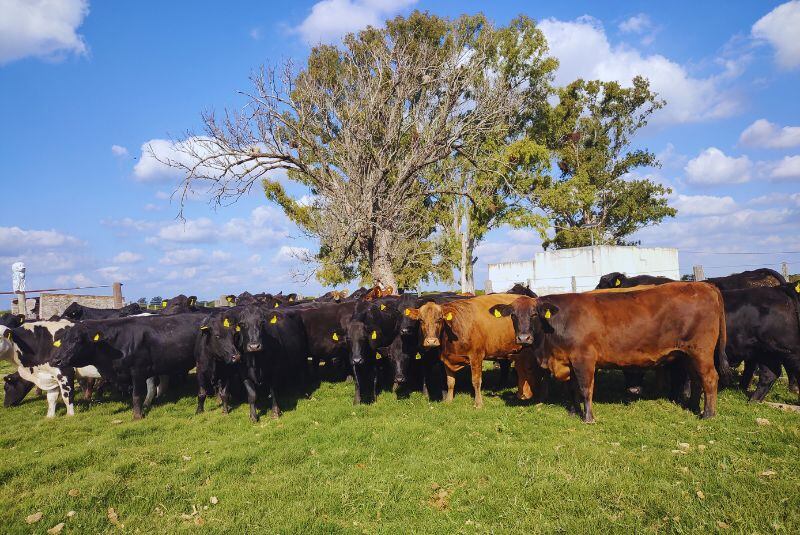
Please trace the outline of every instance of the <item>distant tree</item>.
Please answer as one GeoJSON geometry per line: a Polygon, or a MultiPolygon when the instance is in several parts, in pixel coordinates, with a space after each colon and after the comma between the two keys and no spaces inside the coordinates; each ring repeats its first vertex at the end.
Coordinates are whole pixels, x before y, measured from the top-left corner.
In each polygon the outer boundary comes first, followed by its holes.
{"type": "Polygon", "coordinates": [[[149,305],[154,306],[161,307],[162,301],[163,303],[163,298],[160,296],[156,296],[152,298],[151,299],[149,305]]]}
{"type": "Polygon", "coordinates": [[[538,143],[544,137],[551,148],[560,173],[542,174],[535,179],[528,197],[534,207],[543,211],[553,229],[552,237],[539,227],[544,247],[566,248],[598,244],[631,245],[627,237],[643,227],[661,222],[666,217],[674,217],[676,210],[668,206],[667,197],[671,189],[645,178],[635,178],[631,173],[640,168],[660,165],[653,153],[646,149],[632,149],[632,138],[647,122],[650,115],[665,104],[650,88],[648,80],[637,75],[629,88],[614,82],[578,80],[558,90],[558,103],[552,107],[547,131],[538,130],[531,138],[538,143]]]}
{"type": "Polygon", "coordinates": [[[147,303],[147,299],[146,297],[142,297],[137,300],[137,304],[138,304],[142,307],[146,307],[147,303]]]}

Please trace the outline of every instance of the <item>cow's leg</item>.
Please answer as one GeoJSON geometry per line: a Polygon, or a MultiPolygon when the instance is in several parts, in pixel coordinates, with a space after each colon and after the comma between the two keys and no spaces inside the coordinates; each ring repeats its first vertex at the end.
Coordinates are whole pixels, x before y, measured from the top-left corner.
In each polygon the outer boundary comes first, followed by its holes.
{"type": "Polygon", "coordinates": [[[580,386],[573,371],[566,385],[568,395],[567,404],[568,411],[570,415],[578,416],[582,416],[581,406],[582,398],[580,386]]]}
{"type": "Polygon", "coordinates": [[[143,404],[145,409],[149,409],[156,395],[157,387],[157,377],[153,376],[146,379],[145,383],[146,395],[143,404]]]}
{"type": "Polygon", "coordinates": [[[372,367],[372,401],[375,402],[377,401],[378,393],[378,382],[380,370],[377,361],[372,367]]]}
{"type": "Polygon", "coordinates": [[[714,417],[717,411],[717,399],[719,378],[718,373],[714,366],[710,366],[705,372],[701,374],[700,379],[704,395],[704,406],[701,418],[706,419],[714,417]]]}
{"type": "Polygon", "coordinates": [[[67,416],[74,416],[74,384],[73,379],[75,378],[71,375],[57,374],[57,380],[62,400],[66,406],[67,416]]]}
{"type": "Polygon", "coordinates": [[[592,359],[573,366],[574,374],[584,406],[583,417],[584,423],[594,423],[592,404],[595,370],[594,359],[592,359]]]}
{"type": "Polygon", "coordinates": [[[747,392],[749,388],[753,378],[757,365],[755,359],[750,359],[745,361],[744,369],[739,382],[739,386],[743,391],[747,392]]]}
{"type": "Polygon", "coordinates": [[[55,418],[57,400],[60,394],[58,388],[54,388],[47,391],[46,395],[48,407],[46,415],[47,418],[55,418]]]}
{"type": "MultiPolygon", "coordinates": [[[[507,359],[499,359],[500,375],[499,384],[499,388],[503,388],[507,386],[510,373],[511,360],[507,359]]],[[[519,373],[519,370],[516,371],[519,373]]]]}
{"type": "Polygon", "coordinates": [[[156,398],[159,399],[166,393],[169,387],[169,379],[170,379],[169,375],[160,375],[158,384],[156,390],[156,398]]]}
{"type": "Polygon", "coordinates": [[[231,407],[231,394],[230,390],[231,386],[231,378],[230,374],[226,374],[219,383],[219,393],[218,391],[219,398],[222,408],[222,414],[229,414],[231,407]]]}
{"type": "Polygon", "coordinates": [[[208,373],[199,369],[196,374],[198,383],[198,396],[196,414],[204,413],[204,405],[209,392],[213,393],[213,385],[208,373]]]}
{"type": "Polygon", "coordinates": [[[483,408],[483,402],[481,389],[482,381],[482,370],[483,356],[470,357],[470,364],[472,380],[472,384],[474,389],[474,404],[475,408],[483,408]]]}
{"type": "Polygon", "coordinates": [[[269,391],[271,399],[271,417],[274,419],[278,419],[282,413],[278,403],[277,398],[275,391],[274,385],[274,381],[271,377],[270,384],[270,389],[269,391]]]}
{"type": "Polygon", "coordinates": [[[762,401],[770,390],[776,380],[780,376],[781,370],[781,366],[777,359],[770,358],[764,360],[759,366],[759,378],[756,389],[750,397],[750,401],[762,401]]]}
{"type": "Polygon", "coordinates": [[[353,404],[357,405],[362,403],[361,388],[361,380],[363,376],[363,364],[352,364],[352,373],[354,388],[354,395],[353,404]]]}
{"type": "Polygon", "coordinates": [[[446,380],[447,386],[447,393],[445,399],[448,402],[452,402],[454,398],[454,390],[456,381],[455,372],[445,365],[446,380]]]}
{"type": "Polygon", "coordinates": [[[97,378],[84,378],[82,383],[83,399],[86,403],[90,403],[91,401],[94,389],[97,383],[97,378]]]}
{"type": "Polygon", "coordinates": [[[134,373],[132,376],[132,393],[133,415],[133,420],[139,420],[143,418],[145,409],[150,407],[146,404],[145,395],[148,391],[148,379],[141,377],[139,373],[134,373]]]}
{"type": "Polygon", "coordinates": [[[245,373],[245,376],[243,382],[247,394],[247,398],[250,409],[250,418],[253,423],[258,422],[259,418],[256,404],[257,402],[257,392],[256,383],[253,377],[255,370],[248,369],[245,373]]]}

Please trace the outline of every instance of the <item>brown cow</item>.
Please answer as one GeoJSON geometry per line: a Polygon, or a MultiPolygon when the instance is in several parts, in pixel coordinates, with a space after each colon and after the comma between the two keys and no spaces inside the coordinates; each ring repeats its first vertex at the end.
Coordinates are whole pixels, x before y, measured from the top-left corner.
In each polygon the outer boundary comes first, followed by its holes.
{"type": "Polygon", "coordinates": [[[584,403],[584,422],[593,422],[592,405],[595,369],[627,366],[650,367],[682,356],[689,372],[700,381],[693,381],[693,404],[699,405],[699,390],[695,385],[701,384],[705,397],[703,419],[716,415],[716,406],[718,375],[714,363],[716,353],[719,359],[721,372],[727,374],[729,369],[724,350],[726,341],[725,316],[721,293],[713,286],[703,283],[672,283],[640,291],[552,295],[536,299],[522,296],[509,305],[498,305],[487,308],[489,316],[511,316],[518,344],[534,346],[537,362],[561,381],[571,380],[576,404],[584,403]]]}
{"type": "Polygon", "coordinates": [[[486,310],[492,306],[511,303],[520,296],[509,294],[492,294],[440,304],[429,302],[416,309],[406,309],[405,313],[413,320],[419,320],[422,345],[425,349],[440,348],[440,357],[445,366],[448,391],[446,401],[453,400],[456,373],[465,366],[470,366],[475,394],[475,406],[479,408],[483,405],[481,390],[483,360],[509,358],[514,361],[518,377],[518,399],[528,399],[532,397],[535,378],[532,374],[533,368],[532,352],[523,348],[515,342],[514,328],[510,319],[500,320],[486,316],[486,310]]]}

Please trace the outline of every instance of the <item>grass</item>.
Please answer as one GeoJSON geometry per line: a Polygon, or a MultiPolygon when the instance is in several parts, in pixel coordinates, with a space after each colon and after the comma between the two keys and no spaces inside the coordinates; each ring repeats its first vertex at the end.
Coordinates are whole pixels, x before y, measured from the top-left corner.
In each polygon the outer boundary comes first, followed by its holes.
{"type": "MultiPolygon", "coordinates": [[[[721,394],[718,417],[707,422],[662,399],[647,399],[626,404],[613,397],[622,389],[619,375],[607,372],[598,379],[595,425],[585,425],[564,410],[559,388],[552,388],[549,403],[533,406],[514,404],[511,390],[487,393],[483,410],[474,410],[469,392],[460,392],[453,404],[428,403],[419,392],[400,400],[386,392],[373,406],[352,406],[352,384],[324,382],[310,400],[302,399],[277,422],[265,417],[258,425],[249,424],[246,403],[224,417],[211,399],[205,414],[194,415],[193,385],[154,407],[144,421],[132,422],[129,402],[105,399],[67,419],[62,406],[55,420],[44,420],[45,402],[32,396],[19,407],[0,410],[0,521],[2,533],[41,533],[61,522],[67,522],[62,533],[101,533],[121,530],[107,519],[111,507],[128,532],[431,533],[603,533],[664,532],[799,533],[800,525],[800,415],[746,403],[742,393],[730,389],[721,394]],[[39,511],[44,515],[36,524],[26,525],[25,517],[39,511]],[[770,425],[757,425],[756,418],[767,418],[770,425]]],[[[795,402],[782,381],[770,395],[772,401],[795,402]]],[[[489,371],[484,384],[493,385],[497,377],[489,371]]]]}

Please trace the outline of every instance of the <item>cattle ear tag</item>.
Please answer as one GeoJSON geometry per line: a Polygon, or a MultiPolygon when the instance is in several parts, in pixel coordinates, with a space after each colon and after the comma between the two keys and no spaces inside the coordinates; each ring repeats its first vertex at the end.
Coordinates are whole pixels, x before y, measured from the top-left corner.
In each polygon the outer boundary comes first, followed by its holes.
{"type": "Polygon", "coordinates": [[[453,315],[452,312],[448,312],[445,317],[445,318],[447,321],[451,321],[453,319],[453,315]]]}
{"type": "Polygon", "coordinates": [[[798,282],[795,287],[795,291],[798,293],[800,293],[800,282],[798,282]]]}
{"type": "Polygon", "coordinates": [[[277,308],[279,305],[277,302],[274,304],[274,308],[277,308]]]}
{"type": "Polygon", "coordinates": [[[295,299],[290,297],[288,300],[288,302],[293,302],[294,300],[295,299]]]}
{"type": "Polygon", "coordinates": [[[376,353],[376,360],[380,360],[382,357],[380,353],[378,353],[380,352],[376,353]]]}
{"type": "Polygon", "coordinates": [[[209,326],[205,325],[201,326],[200,329],[201,331],[208,330],[209,328],[209,326]]]}
{"type": "Polygon", "coordinates": [[[162,308],[165,308],[167,305],[167,301],[165,300],[163,301],[162,302],[162,308]]]}
{"type": "Polygon", "coordinates": [[[545,313],[545,319],[549,319],[551,316],[551,314],[550,309],[547,309],[545,313]]]}
{"type": "Polygon", "coordinates": [[[617,287],[621,285],[621,283],[620,279],[616,279],[615,282],[615,286],[617,286],[617,287]]]}
{"type": "Polygon", "coordinates": [[[238,324],[235,328],[236,333],[241,331],[241,328],[238,324]]]}
{"type": "Polygon", "coordinates": [[[406,308],[404,312],[405,317],[410,315],[410,309],[408,308],[406,308]]]}
{"type": "Polygon", "coordinates": [[[373,330],[371,336],[372,341],[377,339],[377,332],[374,330],[373,330]]]}
{"type": "Polygon", "coordinates": [[[422,355],[420,353],[416,353],[415,358],[416,360],[420,360],[422,359],[422,355]]]}
{"type": "Polygon", "coordinates": [[[53,346],[57,348],[61,346],[61,341],[59,340],[57,340],[53,342],[53,346]]]}
{"type": "Polygon", "coordinates": [[[384,304],[380,304],[380,309],[381,311],[385,310],[386,306],[384,304]]]}
{"type": "Polygon", "coordinates": [[[498,311],[500,310],[495,309],[494,312],[494,316],[498,318],[502,317],[502,314],[498,311]]]}
{"type": "Polygon", "coordinates": [[[93,342],[94,341],[96,342],[100,340],[100,333],[96,333],[93,338],[93,342]]]}
{"type": "Polygon", "coordinates": [[[270,324],[274,324],[277,323],[277,316],[274,315],[271,319],[270,322],[270,324]]]}
{"type": "Polygon", "coordinates": [[[224,327],[226,328],[230,328],[230,323],[228,319],[226,318],[225,317],[223,324],[224,327]]]}
{"type": "Polygon", "coordinates": [[[338,335],[335,331],[332,335],[332,339],[335,341],[338,341],[339,339],[338,335]]]}

